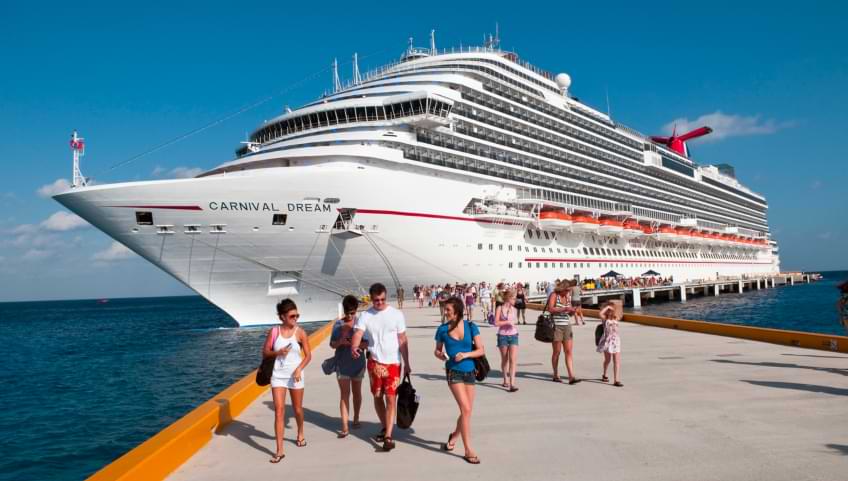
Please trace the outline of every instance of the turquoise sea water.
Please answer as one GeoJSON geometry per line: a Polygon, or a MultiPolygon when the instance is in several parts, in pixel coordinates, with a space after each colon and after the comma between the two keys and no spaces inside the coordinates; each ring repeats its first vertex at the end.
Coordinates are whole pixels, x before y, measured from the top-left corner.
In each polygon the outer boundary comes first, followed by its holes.
{"type": "Polygon", "coordinates": [[[718,297],[707,296],[693,298],[684,303],[678,302],[660,302],[643,305],[638,312],[676,318],[700,320],[811,332],[845,335],[846,333],[839,321],[836,305],[839,296],[836,285],[848,278],[848,271],[822,272],[824,279],[814,283],[749,291],[742,294],[722,294],[718,297]]]}
{"type": "Polygon", "coordinates": [[[173,297],[169,298],[117,299],[102,305],[93,300],[46,302],[0,303],[0,339],[5,347],[0,363],[0,481],[81,480],[161,430],[256,367],[266,328],[238,328],[229,316],[200,297],[173,297]]]}
{"type": "MultiPolygon", "coordinates": [[[[164,428],[256,367],[266,328],[237,328],[230,317],[198,296],[173,298],[117,299],[101,305],[92,300],[48,302],[0,303],[0,339],[5,347],[0,362],[0,481],[81,480],[164,428]]],[[[809,331],[843,334],[835,309],[837,281],[848,279],[848,272],[831,272],[819,283],[689,300],[685,303],[673,302],[645,305],[641,311],[659,315],[809,331]]]]}

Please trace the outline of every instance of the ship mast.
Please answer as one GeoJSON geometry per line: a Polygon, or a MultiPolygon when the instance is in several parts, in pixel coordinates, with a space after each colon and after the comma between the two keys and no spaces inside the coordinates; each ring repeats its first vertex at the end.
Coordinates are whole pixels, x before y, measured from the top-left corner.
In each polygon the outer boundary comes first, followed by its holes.
{"type": "Polygon", "coordinates": [[[86,179],[82,174],[80,168],[80,157],[84,155],[85,151],[85,146],[84,139],[78,136],[77,130],[74,130],[71,136],[70,145],[73,157],[72,178],[72,187],[82,187],[86,186],[86,179]]]}

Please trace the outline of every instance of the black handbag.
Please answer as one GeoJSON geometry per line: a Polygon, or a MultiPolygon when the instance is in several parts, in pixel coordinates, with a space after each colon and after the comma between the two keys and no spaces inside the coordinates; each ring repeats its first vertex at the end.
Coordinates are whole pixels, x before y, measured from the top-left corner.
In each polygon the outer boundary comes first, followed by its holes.
{"type": "MultiPolygon", "coordinates": [[[[475,368],[475,379],[479,382],[484,381],[488,376],[491,369],[488,361],[484,353],[484,355],[473,359],[475,368]]],[[[476,350],[476,345],[473,344],[473,349],[476,350]]]]}
{"type": "Polygon", "coordinates": [[[534,337],[537,341],[548,343],[552,343],[554,339],[554,323],[551,314],[547,312],[547,306],[548,300],[546,301],[545,307],[537,319],[534,337]]]}
{"type": "Polygon", "coordinates": [[[595,333],[594,332],[595,338],[595,343],[596,347],[600,345],[600,341],[604,333],[604,321],[600,321],[602,322],[596,326],[595,333]]]}
{"type": "Polygon", "coordinates": [[[399,428],[408,429],[411,427],[418,410],[419,404],[416,394],[416,390],[412,386],[410,378],[408,374],[403,377],[403,381],[397,389],[397,408],[396,421],[399,428]]]}
{"type": "MultiPolygon", "coordinates": [[[[255,381],[260,386],[266,386],[270,384],[271,378],[273,373],[276,357],[269,357],[267,358],[263,358],[258,369],[257,369],[255,381]]],[[[273,329],[277,329],[277,336],[275,336],[274,342],[276,341],[276,337],[279,336],[279,328],[271,328],[273,329]]]]}

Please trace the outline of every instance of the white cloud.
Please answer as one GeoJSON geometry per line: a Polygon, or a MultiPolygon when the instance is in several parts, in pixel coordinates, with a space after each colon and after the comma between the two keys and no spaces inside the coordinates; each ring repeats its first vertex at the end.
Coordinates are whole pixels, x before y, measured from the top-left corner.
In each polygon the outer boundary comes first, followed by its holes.
{"type": "Polygon", "coordinates": [[[41,197],[48,198],[68,190],[71,187],[69,181],[63,178],[61,178],[56,180],[52,183],[41,186],[37,191],[37,194],[41,197]]]}
{"type": "Polygon", "coordinates": [[[51,231],[67,231],[89,226],[88,222],[75,214],[64,211],[59,211],[53,214],[40,224],[44,229],[51,231]]]}
{"type": "Polygon", "coordinates": [[[772,134],[780,130],[794,126],[796,123],[792,121],[779,122],[773,119],[762,119],[759,114],[750,116],[727,114],[720,111],[702,115],[694,120],[690,120],[686,118],[678,118],[664,125],[661,129],[669,135],[676,128],[676,133],[681,134],[705,125],[714,129],[711,134],[694,140],[701,142],[719,141],[729,137],[772,134]]]}
{"type": "Polygon", "coordinates": [[[176,167],[170,170],[161,166],[156,166],[151,174],[156,177],[177,178],[190,178],[195,177],[203,172],[204,169],[197,167],[188,167],[182,166],[176,167]]]}
{"type": "Polygon", "coordinates": [[[118,261],[128,259],[133,257],[134,253],[122,244],[114,241],[108,248],[102,251],[96,253],[92,256],[92,260],[105,262],[118,261]]]}
{"type": "Polygon", "coordinates": [[[44,259],[51,256],[55,253],[49,250],[43,249],[30,249],[25,252],[21,258],[26,261],[35,261],[44,259]]]}

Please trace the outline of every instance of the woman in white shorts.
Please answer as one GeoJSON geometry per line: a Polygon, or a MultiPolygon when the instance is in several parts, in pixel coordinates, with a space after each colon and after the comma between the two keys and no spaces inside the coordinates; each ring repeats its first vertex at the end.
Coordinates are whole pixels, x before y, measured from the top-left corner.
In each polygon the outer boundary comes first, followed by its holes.
{"type": "Polygon", "coordinates": [[[295,303],[289,299],[284,299],[277,304],[277,313],[282,324],[270,330],[263,347],[263,358],[276,357],[271,380],[271,385],[275,411],[276,454],[270,459],[270,463],[278,463],[285,457],[283,446],[285,406],[286,393],[290,391],[297,427],[296,446],[301,447],[307,446],[304,436],[304,413],[303,409],[304,381],[303,369],[311,360],[311,351],[306,333],[296,324],[300,316],[295,303]]]}

